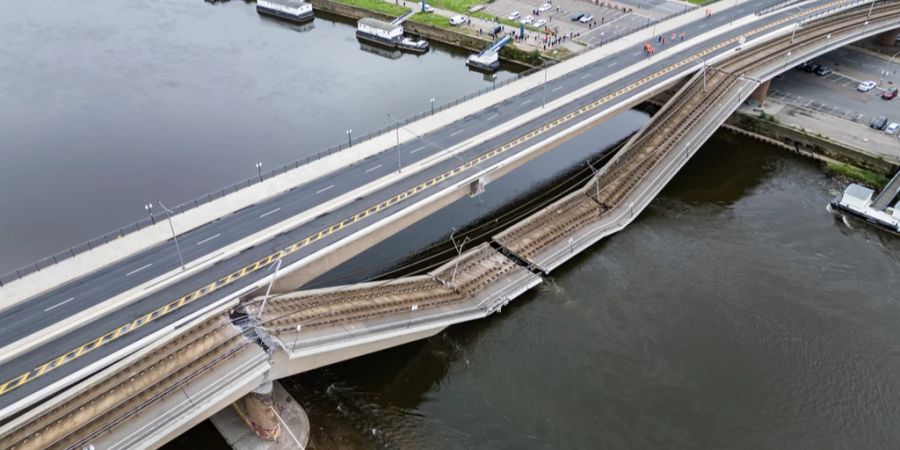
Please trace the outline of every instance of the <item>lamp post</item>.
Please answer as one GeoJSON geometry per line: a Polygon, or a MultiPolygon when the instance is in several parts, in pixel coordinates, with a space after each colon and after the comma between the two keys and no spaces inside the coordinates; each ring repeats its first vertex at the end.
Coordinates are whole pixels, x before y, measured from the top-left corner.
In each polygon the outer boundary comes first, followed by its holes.
{"type": "Polygon", "coordinates": [[[455,289],[455,280],[458,268],[459,263],[464,245],[469,241],[469,237],[467,235],[464,239],[458,246],[455,240],[454,235],[456,231],[454,227],[450,237],[452,243],[454,247],[457,251],[458,255],[455,262],[454,269],[452,275],[450,284],[451,288],[455,289]]]}
{"type": "Polygon", "coordinates": [[[544,108],[546,104],[546,90],[548,71],[549,65],[546,61],[544,64],[544,78],[542,94],[543,95],[542,108],[544,108]]]}
{"type": "Polygon", "coordinates": [[[891,57],[885,64],[883,72],[883,76],[887,76],[890,72],[890,67],[893,63],[894,59],[899,55],[900,55],[900,51],[898,51],[898,52],[892,55],[891,57]]]}
{"type": "Polygon", "coordinates": [[[255,165],[258,171],[258,174],[260,182],[262,182],[263,181],[261,173],[262,164],[261,162],[257,162],[255,165]]]}
{"type": "Polygon", "coordinates": [[[348,139],[348,147],[352,146],[352,139],[351,137],[352,129],[347,129],[346,132],[348,139]]]}
{"type": "Polygon", "coordinates": [[[260,320],[262,320],[263,314],[270,294],[273,287],[274,282],[277,277],[277,275],[282,263],[282,259],[280,257],[276,262],[274,266],[274,271],[273,275],[271,279],[262,303],[258,316],[260,320]]]}
{"type": "Polygon", "coordinates": [[[151,223],[154,224],[155,224],[155,220],[152,213],[152,207],[153,207],[152,203],[149,203],[144,205],[146,211],[151,219],[151,223]]]}
{"type": "Polygon", "coordinates": [[[157,204],[166,211],[168,216],[168,220],[173,237],[176,248],[177,253],[180,261],[182,270],[186,269],[184,261],[177,238],[174,228],[172,220],[172,216],[173,212],[160,202],[162,201],[157,201],[157,204]]]}
{"type": "Polygon", "coordinates": [[[402,164],[400,148],[399,133],[399,129],[402,123],[402,122],[395,118],[389,113],[386,115],[395,122],[396,140],[396,145],[398,160],[398,172],[402,174],[402,164]]]}
{"type": "Polygon", "coordinates": [[[435,98],[431,98],[430,101],[431,109],[431,113],[433,116],[434,112],[434,106],[435,98]]]}

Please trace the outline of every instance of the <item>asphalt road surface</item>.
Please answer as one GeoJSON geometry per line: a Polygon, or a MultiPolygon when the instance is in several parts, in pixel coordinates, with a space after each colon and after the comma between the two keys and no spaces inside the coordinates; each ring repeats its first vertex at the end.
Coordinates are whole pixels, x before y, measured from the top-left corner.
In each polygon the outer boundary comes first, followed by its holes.
{"type": "MultiPolygon", "coordinates": [[[[684,50],[675,55],[656,59],[652,66],[624,80],[605,87],[475,147],[427,170],[409,176],[387,187],[319,217],[277,237],[148,296],[93,323],[87,324],[39,348],[4,363],[0,371],[0,380],[11,380],[99,336],[254,262],[400,193],[421,185],[434,177],[568,113],[576,110],[717,42],[695,44],[690,39],[677,45],[684,50]]],[[[177,267],[179,263],[171,242],[167,242],[23,303],[0,314],[4,326],[0,332],[0,346],[63,321],[81,311],[177,267]]],[[[187,262],[209,254],[225,245],[384,176],[397,169],[397,151],[388,151],[257,205],[245,209],[182,235],[178,238],[187,262]]],[[[639,47],[608,57],[540,87],[528,91],[400,146],[399,151],[404,165],[430,156],[517,116],[526,110],[540,108],[545,95],[548,101],[569,93],[646,58],[639,47]]],[[[0,409],[83,367],[133,343],[157,330],[271,274],[263,269],[235,281],[198,300],[141,327],[134,331],[0,396],[0,409]]],[[[360,230],[366,226],[428,199],[430,195],[474,172],[510,157],[528,147],[527,143],[512,148],[459,174],[440,181],[396,204],[316,241],[283,258],[287,265],[360,230]]],[[[698,21],[685,28],[692,37],[732,19],[723,15],[698,21]]],[[[635,90],[553,129],[548,135],[565,130],[601,110],[627,100],[635,90]]],[[[691,68],[692,63],[644,85],[650,87],[691,68]]],[[[796,12],[796,7],[765,17],[768,22],[796,12]]],[[[735,36],[760,25],[756,23],[730,32],[728,36],[735,36]]],[[[762,7],[777,0],[768,0],[753,7],[762,7]]],[[[718,52],[732,50],[726,46],[718,52]]]]}

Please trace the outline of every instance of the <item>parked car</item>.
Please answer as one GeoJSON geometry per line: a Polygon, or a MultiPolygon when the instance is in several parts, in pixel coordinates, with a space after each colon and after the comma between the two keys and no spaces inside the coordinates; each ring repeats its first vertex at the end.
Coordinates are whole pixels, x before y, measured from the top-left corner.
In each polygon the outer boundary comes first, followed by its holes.
{"type": "Polygon", "coordinates": [[[819,64],[815,63],[805,63],[804,68],[803,70],[808,73],[814,73],[820,68],[819,64]]]}
{"type": "Polygon", "coordinates": [[[544,19],[540,19],[533,24],[536,28],[540,28],[546,25],[547,23],[548,22],[544,19]]]}
{"type": "Polygon", "coordinates": [[[536,9],[541,12],[545,12],[551,9],[552,8],[552,4],[548,2],[543,4],[536,9]]]}
{"type": "Polygon", "coordinates": [[[832,70],[828,67],[823,65],[818,67],[815,72],[818,76],[826,76],[832,74],[832,70]]]}
{"type": "Polygon", "coordinates": [[[884,116],[878,116],[877,118],[873,119],[871,123],[870,122],[870,127],[879,130],[884,130],[888,123],[888,119],[884,116]]]}
{"type": "Polygon", "coordinates": [[[868,81],[864,81],[859,84],[857,88],[858,91],[863,92],[868,92],[872,90],[877,86],[876,82],[870,80],[868,81]]]}
{"type": "Polygon", "coordinates": [[[518,11],[513,11],[513,12],[509,14],[508,19],[511,20],[515,20],[519,18],[520,16],[520,12],[518,11]]]}
{"type": "Polygon", "coordinates": [[[582,23],[587,23],[592,21],[593,20],[593,16],[591,14],[587,14],[583,16],[578,20],[582,23]]]}
{"type": "Polygon", "coordinates": [[[804,70],[805,70],[809,63],[807,62],[803,62],[796,66],[795,65],[795,69],[803,71],[804,70]]]}
{"type": "Polygon", "coordinates": [[[572,21],[578,21],[583,17],[585,16],[585,13],[581,12],[577,12],[571,16],[570,19],[572,21]]]}
{"type": "Polygon", "coordinates": [[[900,129],[900,123],[892,122],[884,129],[884,132],[890,135],[894,135],[897,134],[898,129],[900,129]]]}
{"type": "Polygon", "coordinates": [[[451,17],[450,18],[450,24],[454,26],[460,25],[466,22],[466,18],[464,16],[460,15],[456,15],[451,17]]]}
{"type": "Polygon", "coordinates": [[[884,92],[881,97],[885,100],[891,100],[896,97],[898,96],[898,88],[896,87],[891,87],[884,92]]]}
{"type": "Polygon", "coordinates": [[[521,19],[520,22],[522,24],[528,24],[532,23],[534,19],[533,16],[529,15],[521,19]]]}
{"type": "Polygon", "coordinates": [[[429,13],[434,12],[434,8],[430,5],[428,4],[424,4],[424,8],[423,6],[424,11],[429,13]]]}

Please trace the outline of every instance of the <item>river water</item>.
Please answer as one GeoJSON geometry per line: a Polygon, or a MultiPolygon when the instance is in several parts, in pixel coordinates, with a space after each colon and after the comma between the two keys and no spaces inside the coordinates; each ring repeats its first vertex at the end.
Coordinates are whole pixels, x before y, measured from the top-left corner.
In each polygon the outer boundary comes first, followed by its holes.
{"type": "MultiPolygon", "coordinates": [[[[558,269],[540,286],[489,319],[450,328],[434,337],[282,381],[311,415],[314,448],[489,449],[634,448],[893,448],[900,439],[900,326],[898,240],[830,216],[823,206],[844,184],[825,176],[817,163],[720,132],[696,156],[633,225],[558,269]]],[[[138,217],[143,203],[154,198],[185,200],[252,173],[257,159],[273,166],[339,142],[348,126],[360,130],[384,126],[384,111],[406,115],[428,108],[429,97],[453,98],[490,83],[464,67],[464,54],[440,48],[424,56],[388,59],[360,49],[350,24],[320,17],[308,32],[257,17],[252,4],[234,1],[217,5],[179,0],[115,4],[89,0],[59,8],[47,0],[19,4],[16,15],[0,17],[0,175],[6,188],[0,191],[0,264],[7,269],[138,217]]],[[[643,124],[648,115],[634,110],[604,123],[488,187],[481,197],[461,200],[319,279],[321,285],[369,279],[407,261],[414,252],[446,238],[452,226],[462,230],[547,191],[643,124]]],[[[167,449],[228,448],[206,421],[168,445],[167,449]]]]}

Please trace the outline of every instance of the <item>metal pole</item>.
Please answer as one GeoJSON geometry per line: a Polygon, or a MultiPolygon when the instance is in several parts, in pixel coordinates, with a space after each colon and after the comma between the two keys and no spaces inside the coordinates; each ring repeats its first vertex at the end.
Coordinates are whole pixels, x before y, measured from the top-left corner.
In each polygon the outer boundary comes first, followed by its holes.
{"type": "Polygon", "coordinates": [[[431,113],[433,116],[434,112],[434,106],[435,98],[431,98],[430,100],[431,106],[431,113]]]}
{"type": "Polygon", "coordinates": [[[454,238],[455,228],[450,236],[451,241],[458,253],[458,255],[455,262],[454,269],[452,274],[450,286],[455,289],[455,280],[458,268],[459,262],[461,258],[462,250],[463,247],[469,239],[468,235],[458,247],[454,238]]]}
{"type": "Polygon", "coordinates": [[[346,133],[348,137],[348,147],[352,146],[352,139],[351,137],[352,129],[348,129],[347,128],[346,133]]]}
{"type": "Polygon", "coordinates": [[[386,115],[395,122],[395,127],[397,144],[396,145],[398,160],[398,172],[402,172],[402,164],[400,148],[399,133],[399,129],[402,122],[397,119],[389,113],[386,115]]]}
{"type": "Polygon", "coordinates": [[[599,203],[600,201],[599,177],[598,170],[593,167],[592,163],[588,160],[587,162],[590,169],[591,169],[595,179],[594,181],[596,189],[597,202],[599,203]]]}
{"type": "Polygon", "coordinates": [[[548,69],[549,65],[545,62],[545,68],[544,72],[545,74],[543,86],[543,101],[542,108],[544,108],[546,104],[546,93],[547,77],[548,69]]]}
{"type": "Polygon", "coordinates": [[[872,0],[870,8],[868,14],[867,13],[866,25],[868,24],[868,20],[870,20],[871,15],[874,8],[875,2],[875,0],[872,0]]]}
{"type": "Polygon", "coordinates": [[[295,351],[296,345],[297,339],[298,341],[299,334],[302,328],[302,325],[297,325],[296,330],[295,338],[292,344],[291,350],[292,352],[295,351]]]}
{"type": "Polygon", "coordinates": [[[167,212],[168,216],[168,220],[173,237],[177,252],[181,265],[182,270],[186,269],[184,261],[177,238],[174,228],[172,220],[172,216],[173,212],[160,202],[162,201],[157,201],[158,204],[167,212]]]}
{"type": "Polygon", "coordinates": [[[283,259],[279,258],[274,266],[275,268],[273,275],[268,287],[265,295],[258,315],[261,321],[263,315],[266,304],[279,270],[281,266],[282,260],[283,259]]]}
{"type": "Polygon", "coordinates": [[[261,162],[257,162],[255,165],[255,166],[258,170],[258,175],[261,183],[263,181],[261,173],[262,164],[261,162]]]}
{"type": "Polygon", "coordinates": [[[702,59],[703,69],[702,67],[703,75],[703,88],[704,92],[707,92],[707,72],[706,68],[705,59],[702,59]]]}

